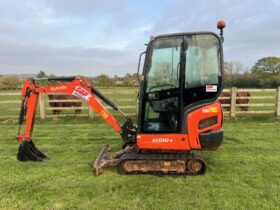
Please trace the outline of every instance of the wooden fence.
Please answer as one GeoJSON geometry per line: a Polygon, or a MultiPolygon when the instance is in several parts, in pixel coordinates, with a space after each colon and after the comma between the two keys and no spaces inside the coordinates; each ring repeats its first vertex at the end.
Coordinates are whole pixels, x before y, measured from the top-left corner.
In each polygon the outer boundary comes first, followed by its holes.
{"type": "MultiPolygon", "coordinates": [[[[242,115],[257,114],[272,114],[280,118],[280,86],[276,89],[238,89],[234,87],[230,89],[224,89],[223,92],[227,96],[222,96],[218,99],[230,101],[228,103],[222,105],[224,109],[224,114],[227,116],[234,117],[242,115]],[[249,96],[239,96],[239,92],[250,92],[249,96]],[[241,109],[242,107],[247,107],[248,110],[241,109]]],[[[59,116],[87,116],[91,118],[95,117],[94,111],[83,102],[81,107],[50,107],[48,102],[81,102],[81,99],[53,100],[49,100],[46,94],[40,94],[39,97],[38,108],[37,112],[42,120],[48,117],[55,117],[52,113],[53,109],[63,111],[59,116]],[[82,114],[72,114],[76,108],[82,110],[82,114]]],[[[137,89],[105,89],[100,91],[103,93],[115,103],[126,113],[131,116],[136,115],[137,113],[137,89]]],[[[18,117],[21,101],[19,92],[0,92],[0,118],[14,118],[18,117]]],[[[105,107],[114,113],[113,115],[119,114],[106,105],[105,107]]]]}
{"type": "Polygon", "coordinates": [[[257,114],[274,114],[278,117],[280,117],[280,86],[276,89],[238,89],[234,87],[230,89],[224,89],[222,93],[230,93],[225,97],[219,97],[219,99],[229,99],[231,103],[227,104],[222,104],[224,110],[224,114],[229,116],[234,117],[238,115],[257,114]],[[238,93],[249,93],[250,96],[238,96],[238,93]],[[242,107],[248,107],[248,111],[241,111],[242,107]],[[241,100],[247,99],[247,103],[237,103],[243,101],[241,100]]]}

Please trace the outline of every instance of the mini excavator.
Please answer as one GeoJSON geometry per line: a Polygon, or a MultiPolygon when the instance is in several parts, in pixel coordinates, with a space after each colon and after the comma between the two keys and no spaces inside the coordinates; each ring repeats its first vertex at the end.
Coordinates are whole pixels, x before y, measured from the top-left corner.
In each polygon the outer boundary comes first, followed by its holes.
{"type": "Polygon", "coordinates": [[[215,150],[221,145],[223,137],[223,116],[221,104],[216,101],[222,90],[223,76],[223,48],[222,50],[224,21],[220,21],[216,24],[221,34],[210,32],[176,33],[151,37],[145,52],[140,54],[138,66],[138,73],[140,85],[138,100],[138,115],[137,124],[133,124],[132,119],[123,112],[117,106],[94,87],[92,83],[83,77],[63,77],[45,78],[52,84],[48,86],[38,85],[38,80],[31,78],[26,80],[22,89],[22,102],[19,120],[19,130],[16,138],[20,145],[17,156],[19,161],[43,161],[49,158],[37,148],[32,140],[32,133],[38,100],[40,93],[60,93],[72,95],[84,101],[104,119],[116,132],[120,134],[123,141],[121,151],[111,152],[110,147],[106,144],[93,164],[95,175],[100,175],[105,167],[116,166],[121,174],[129,174],[147,173],[156,174],[185,174],[194,175],[203,174],[206,170],[206,162],[191,150],[215,150]],[[125,122],[121,125],[100,101],[120,113],[125,118],[125,122]],[[141,60],[142,55],[146,55],[143,67],[143,73],[139,75],[141,60]],[[25,121],[24,132],[21,132],[21,126],[25,121]]]}

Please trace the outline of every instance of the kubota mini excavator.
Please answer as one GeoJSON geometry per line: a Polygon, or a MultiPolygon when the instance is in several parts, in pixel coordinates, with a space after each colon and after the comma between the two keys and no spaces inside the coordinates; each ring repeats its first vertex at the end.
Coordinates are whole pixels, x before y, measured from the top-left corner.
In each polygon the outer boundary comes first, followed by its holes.
{"type": "Polygon", "coordinates": [[[120,173],[131,174],[137,173],[170,174],[188,174],[195,175],[205,173],[206,165],[203,159],[189,152],[193,150],[216,150],[221,144],[223,136],[222,124],[223,118],[221,105],[216,100],[222,90],[223,72],[223,56],[222,49],[224,21],[219,21],[217,26],[220,30],[220,35],[210,32],[178,33],[151,37],[145,52],[141,53],[138,66],[138,76],[141,60],[141,56],[146,54],[142,75],[138,77],[140,82],[138,120],[137,125],[133,124],[131,119],[127,116],[112,102],[98,91],[89,81],[82,77],[64,77],[50,78],[46,80],[56,82],[49,86],[41,86],[37,84],[35,79],[28,79],[24,84],[22,90],[22,103],[19,121],[19,131],[16,138],[20,144],[17,157],[21,161],[40,161],[48,159],[46,155],[36,148],[32,140],[32,132],[38,100],[39,93],[62,93],[76,96],[84,101],[93,109],[110,125],[120,134],[123,140],[122,150],[115,152],[111,152],[109,146],[105,145],[94,163],[95,174],[98,175],[102,173],[104,167],[111,166],[117,166],[120,173]],[[123,115],[126,120],[122,126],[99,101],[97,98],[123,115]],[[25,119],[25,132],[19,132],[25,119]]]}

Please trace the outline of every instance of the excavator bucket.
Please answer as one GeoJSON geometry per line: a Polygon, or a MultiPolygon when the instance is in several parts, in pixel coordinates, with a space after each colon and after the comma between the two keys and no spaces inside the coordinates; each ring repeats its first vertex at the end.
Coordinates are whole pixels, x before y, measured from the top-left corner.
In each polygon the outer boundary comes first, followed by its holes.
{"type": "Polygon", "coordinates": [[[46,155],[36,148],[35,144],[31,141],[25,141],[21,144],[20,144],[18,152],[17,157],[19,161],[42,161],[50,159],[46,156],[46,155]]]}

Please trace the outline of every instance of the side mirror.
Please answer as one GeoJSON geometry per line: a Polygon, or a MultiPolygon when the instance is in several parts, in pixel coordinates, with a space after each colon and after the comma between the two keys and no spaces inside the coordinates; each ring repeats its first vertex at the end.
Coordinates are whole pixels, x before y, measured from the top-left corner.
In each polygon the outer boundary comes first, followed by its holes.
{"type": "Polygon", "coordinates": [[[223,34],[223,30],[226,26],[225,22],[223,20],[219,20],[217,23],[217,27],[220,31],[220,37],[223,43],[224,39],[223,34]]]}

